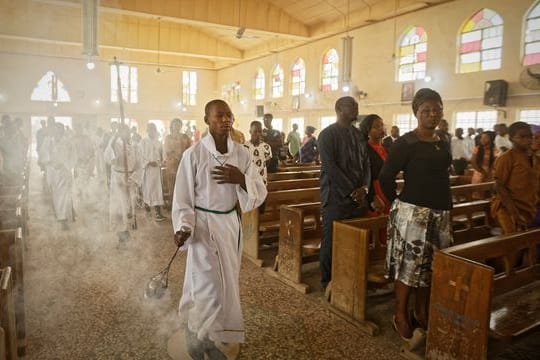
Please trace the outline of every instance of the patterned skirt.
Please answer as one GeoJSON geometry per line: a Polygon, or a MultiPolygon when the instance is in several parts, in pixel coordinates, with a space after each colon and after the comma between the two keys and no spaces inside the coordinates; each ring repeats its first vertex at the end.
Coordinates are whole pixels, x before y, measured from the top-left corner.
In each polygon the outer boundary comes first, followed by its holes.
{"type": "Polygon", "coordinates": [[[393,203],[390,211],[388,227],[388,238],[386,260],[386,270],[390,279],[397,280],[411,287],[431,287],[432,264],[434,249],[442,249],[451,245],[453,241],[451,232],[450,215],[450,210],[436,210],[407,203],[396,199],[393,203]]]}

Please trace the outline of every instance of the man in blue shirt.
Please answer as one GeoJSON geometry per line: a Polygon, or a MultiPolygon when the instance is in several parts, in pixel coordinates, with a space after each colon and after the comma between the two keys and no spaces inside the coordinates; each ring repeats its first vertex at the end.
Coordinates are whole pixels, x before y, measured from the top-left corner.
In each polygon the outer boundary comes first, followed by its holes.
{"type": "Polygon", "coordinates": [[[318,139],[321,164],[321,202],[322,208],[323,230],[320,253],[321,279],[321,285],[325,289],[331,279],[332,243],[332,231],[333,221],[363,216],[368,208],[365,199],[370,181],[370,168],[366,141],[357,128],[352,126],[352,122],[358,118],[358,104],[354,98],[347,96],[337,100],[335,107],[337,121],[323,130],[320,134],[318,139]]]}

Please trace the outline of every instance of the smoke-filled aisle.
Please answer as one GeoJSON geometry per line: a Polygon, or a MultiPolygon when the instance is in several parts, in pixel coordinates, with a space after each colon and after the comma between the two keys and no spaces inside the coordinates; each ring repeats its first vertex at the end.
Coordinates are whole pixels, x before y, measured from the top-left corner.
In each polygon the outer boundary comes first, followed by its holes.
{"type": "MultiPolygon", "coordinates": [[[[74,198],[76,221],[66,230],[55,220],[49,196],[43,192],[42,177],[35,163],[31,173],[29,236],[26,243],[25,272],[25,293],[27,345],[27,360],[62,359],[169,359],[166,348],[168,339],[180,325],[177,315],[177,308],[181,293],[186,256],[182,252],[175,260],[169,274],[169,290],[162,299],[144,299],[144,291],[150,278],[164,268],[175,249],[170,220],[157,223],[152,217],[146,217],[144,209],[137,209],[138,230],[134,231],[127,246],[118,248],[118,236],[108,228],[108,204],[105,185],[91,182],[92,191],[89,200],[74,198]]],[[[241,298],[246,327],[246,343],[242,345],[239,359],[350,359],[367,358],[376,354],[377,359],[393,359],[397,356],[399,342],[389,329],[377,337],[365,337],[353,326],[330,312],[321,292],[317,291],[305,296],[267,275],[263,271],[244,258],[240,278],[241,298]]],[[[386,328],[390,303],[379,301],[375,306],[379,323],[386,328]]]]}
{"type": "Polygon", "coordinates": [[[158,223],[145,217],[144,210],[137,209],[139,230],[133,232],[130,242],[124,248],[117,248],[118,240],[116,234],[108,230],[108,202],[101,186],[95,186],[91,199],[102,199],[91,204],[88,200],[75,201],[76,220],[66,232],[55,220],[49,198],[42,189],[42,176],[36,166],[31,174],[30,199],[30,232],[25,260],[25,295],[27,319],[28,359],[166,359],[166,341],[177,325],[176,313],[185,258],[182,254],[176,259],[170,272],[171,294],[159,300],[148,300],[143,297],[144,289],[149,278],[164,267],[168,258],[175,248],[171,236],[171,226],[169,221],[158,223]]]}

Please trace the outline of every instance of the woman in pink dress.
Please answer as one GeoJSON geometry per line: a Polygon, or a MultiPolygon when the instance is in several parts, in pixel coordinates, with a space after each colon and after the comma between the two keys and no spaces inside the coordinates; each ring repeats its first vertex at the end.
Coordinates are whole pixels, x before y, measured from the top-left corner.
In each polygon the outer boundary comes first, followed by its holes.
{"type": "MultiPolygon", "coordinates": [[[[494,143],[495,133],[491,131],[486,131],[481,134],[480,145],[476,146],[473,151],[473,155],[471,159],[471,164],[474,169],[474,172],[471,180],[471,184],[493,181],[493,175],[495,156],[495,147],[494,143]]],[[[476,191],[473,195],[473,199],[485,199],[486,195],[476,191]]]]}

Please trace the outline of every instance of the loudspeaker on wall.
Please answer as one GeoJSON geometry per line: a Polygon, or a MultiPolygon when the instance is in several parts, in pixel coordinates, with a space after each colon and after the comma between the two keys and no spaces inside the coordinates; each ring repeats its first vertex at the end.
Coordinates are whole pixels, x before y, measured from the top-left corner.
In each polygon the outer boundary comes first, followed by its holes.
{"type": "Polygon", "coordinates": [[[484,105],[493,106],[506,106],[507,91],[508,87],[508,83],[504,80],[494,80],[490,81],[486,81],[484,89],[484,105]]]}

